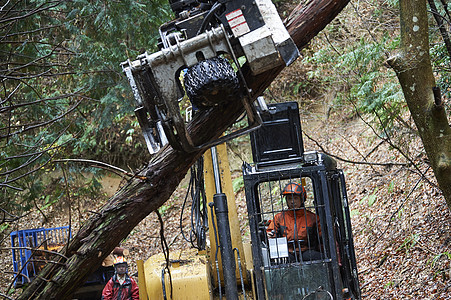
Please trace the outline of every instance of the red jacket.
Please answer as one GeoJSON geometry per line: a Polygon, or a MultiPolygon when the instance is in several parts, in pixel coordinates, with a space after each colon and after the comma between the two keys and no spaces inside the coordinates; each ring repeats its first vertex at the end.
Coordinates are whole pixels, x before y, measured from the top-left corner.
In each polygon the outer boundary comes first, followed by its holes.
{"type": "Polygon", "coordinates": [[[138,286],[133,278],[130,278],[127,274],[125,280],[122,285],[119,282],[116,273],[108,282],[104,288],[102,294],[102,300],[139,300],[139,290],[138,286]]]}

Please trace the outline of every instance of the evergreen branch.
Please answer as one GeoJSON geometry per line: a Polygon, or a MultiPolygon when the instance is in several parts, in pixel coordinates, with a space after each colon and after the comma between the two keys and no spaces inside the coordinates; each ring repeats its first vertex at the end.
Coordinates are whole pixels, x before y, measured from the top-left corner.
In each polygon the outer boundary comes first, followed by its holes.
{"type": "Polygon", "coordinates": [[[118,175],[125,175],[130,177],[134,177],[135,175],[127,171],[115,166],[109,164],[104,162],[94,160],[84,159],[59,159],[53,161],[54,163],[63,162],[70,162],[87,163],[112,172],[118,175]]]}
{"type": "MultiPolygon", "coordinates": [[[[69,110],[53,119],[45,122],[33,125],[31,125],[21,130],[16,131],[12,133],[9,133],[5,135],[0,135],[0,139],[5,138],[7,138],[13,136],[17,134],[20,134],[27,131],[41,127],[51,124],[61,119],[72,112],[83,100],[84,99],[82,99],[69,109],[69,110]]],[[[4,130],[7,128],[1,128],[4,130]]]]}

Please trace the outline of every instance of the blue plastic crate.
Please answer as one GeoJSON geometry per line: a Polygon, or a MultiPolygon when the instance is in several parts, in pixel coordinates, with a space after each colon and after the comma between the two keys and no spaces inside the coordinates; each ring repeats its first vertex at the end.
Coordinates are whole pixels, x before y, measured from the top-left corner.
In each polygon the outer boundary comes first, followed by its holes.
{"type": "Polygon", "coordinates": [[[15,287],[22,285],[31,281],[38,272],[32,256],[33,253],[32,248],[37,249],[41,247],[41,249],[45,249],[46,245],[48,247],[53,244],[59,244],[63,245],[67,243],[68,239],[72,236],[68,225],[63,227],[49,228],[43,228],[23,230],[13,232],[10,234],[11,240],[13,263],[14,272],[16,277],[14,283],[15,287]]]}

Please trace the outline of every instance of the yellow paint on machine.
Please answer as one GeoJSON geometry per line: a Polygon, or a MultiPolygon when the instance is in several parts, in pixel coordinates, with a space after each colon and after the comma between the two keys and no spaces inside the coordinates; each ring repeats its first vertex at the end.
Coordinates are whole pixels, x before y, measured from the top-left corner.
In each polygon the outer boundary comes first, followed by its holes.
{"type": "MultiPolygon", "coordinates": [[[[199,254],[196,249],[188,249],[179,251],[172,251],[170,254],[170,272],[172,280],[172,299],[179,299],[183,300],[194,299],[212,299],[210,291],[210,280],[209,269],[207,265],[208,259],[204,253],[199,254]]],[[[163,294],[162,274],[164,269],[164,289],[166,293],[166,298],[171,300],[171,286],[168,272],[165,270],[166,262],[163,252],[149,258],[143,265],[144,271],[144,282],[139,282],[139,286],[140,290],[145,289],[147,293],[148,299],[164,299],[163,294]]]]}

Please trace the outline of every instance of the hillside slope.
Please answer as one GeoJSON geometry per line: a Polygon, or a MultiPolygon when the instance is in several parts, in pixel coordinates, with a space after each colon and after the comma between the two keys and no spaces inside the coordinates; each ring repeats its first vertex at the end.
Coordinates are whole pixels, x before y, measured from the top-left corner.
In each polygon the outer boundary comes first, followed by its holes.
{"type": "MultiPolygon", "coordinates": [[[[325,119],[323,106],[314,106],[304,103],[308,109],[301,111],[305,149],[310,150],[316,149],[336,156],[340,167],[344,169],[346,175],[361,287],[363,292],[363,299],[451,299],[450,263],[451,259],[451,216],[439,191],[434,185],[434,178],[431,170],[419,169],[425,174],[423,180],[416,169],[406,166],[406,159],[386,143],[376,138],[372,130],[359,119],[347,120],[338,115],[332,115],[330,119],[325,119]]],[[[159,223],[154,213],[141,222],[121,245],[129,249],[132,274],[136,271],[135,260],[145,259],[161,251],[159,232],[159,223]]],[[[166,204],[161,208],[165,226],[165,237],[172,250],[190,247],[183,239],[179,227],[181,209],[185,195],[187,184],[186,179],[166,204]]],[[[39,227],[54,227],[68,224],[68,213],[56,205],[45,212],[50,219],[46,223],[38,211],[21,221],[17,228],[24,229],[39,227]]],[[[233,178],[240,177],[240,166],[243,160],[251,161],[250,148],[245,138],[231,144],[229,153],[233,178]]],[[[3,294],[8,284],[12,268],[9,241],[5,240],[2,245],[1,260],[3,267],[1,285],[3,294]]],[[[76,228],[81,219],[88,216],[102,201],[92,204],[85,203],[84,211],[72,212],[72,225],[76,228]]],[[[237,192],[237,204],[243,229],[246,222],[246,209],[243,190],[237,192]]],[[[181,222],[185,233],[189,230],[189,214],[186,210],[181,222]]],[[[421,142],[412,140],[411,153],[421,153],[421,142]]],[[[110,193],[116,186],[109,186],[110,193]]]]}

